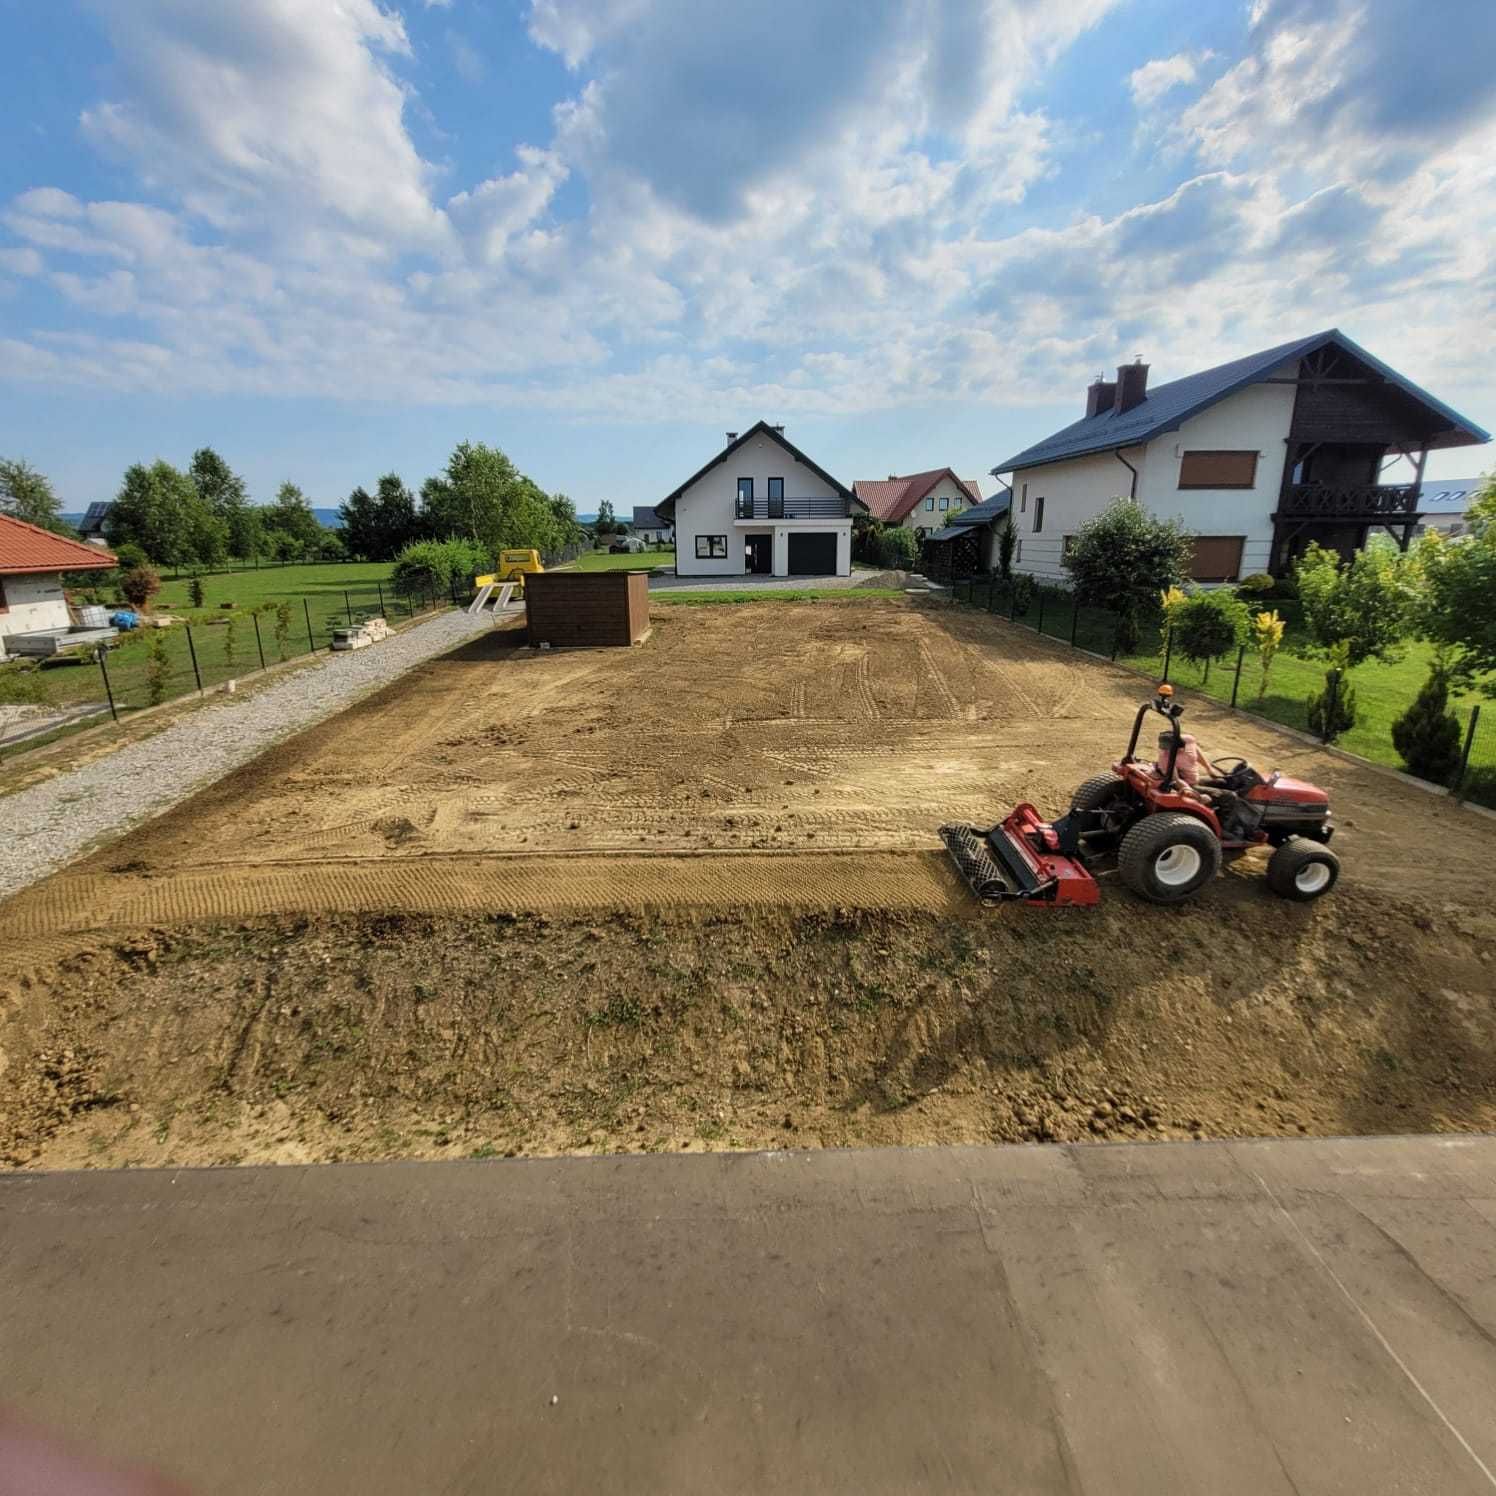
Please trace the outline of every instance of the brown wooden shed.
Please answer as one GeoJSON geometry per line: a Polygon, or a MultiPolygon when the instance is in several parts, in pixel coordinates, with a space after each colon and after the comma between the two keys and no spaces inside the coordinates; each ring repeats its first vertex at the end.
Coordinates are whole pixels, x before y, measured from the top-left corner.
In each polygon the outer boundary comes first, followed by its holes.
{"type": "Polygon", "coordinates": [[[641,641],[649,631],[648,575],[645,571],[585,572],[560,571],[528,575],[525,584],[529,644],[558,647],[597,646],[628,646],[641,641]]]}

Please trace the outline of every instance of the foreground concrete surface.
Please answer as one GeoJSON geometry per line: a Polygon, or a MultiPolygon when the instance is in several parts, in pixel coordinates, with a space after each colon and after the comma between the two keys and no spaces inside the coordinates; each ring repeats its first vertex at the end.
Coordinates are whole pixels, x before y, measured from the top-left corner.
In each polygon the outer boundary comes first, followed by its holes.
{"type": "Polygon", "coordinates": [[[0,1179],[0,1397],[114,1457],[144,1458],[203,1492],[961,1492],[1247,1493],[1490,1492],[1496,1481],[1496,1138],[1429,1138],[586,1159],[12,1176],[0,1179]]]}

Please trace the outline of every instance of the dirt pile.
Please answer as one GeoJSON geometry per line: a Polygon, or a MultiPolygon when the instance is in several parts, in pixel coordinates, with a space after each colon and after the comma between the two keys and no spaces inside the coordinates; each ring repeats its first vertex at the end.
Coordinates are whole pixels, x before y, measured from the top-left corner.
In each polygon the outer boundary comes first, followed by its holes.
{"type": "Polygon", "coordinates": [[[1231,876],[1195,908],[1162,911],[1119,900],[1090,915],[1053,915],[1017,910],[959,921],[918,914],[621,915],[602,918],[372,916],[254,922],[120,937],[0,987],[0,1152],[11,1165],[51,1167],[594,1151],[1486,1129],[1496,1126],[1496,921],[1467,913],[1408,913],[1353,894],[1305,910],[1265,900],[1250,878],[1231,876]]]}

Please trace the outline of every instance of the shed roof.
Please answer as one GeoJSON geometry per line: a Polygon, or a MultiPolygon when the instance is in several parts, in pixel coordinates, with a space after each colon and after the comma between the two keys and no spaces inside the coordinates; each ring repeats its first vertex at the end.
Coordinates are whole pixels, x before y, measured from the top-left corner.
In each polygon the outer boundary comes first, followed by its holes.
{"type": "Polygon", "coordinates": [[[1145,443],[1160,434],[1176,430],[1188,419],[1242,389],[1268,378],[1280,365],[1315,352],[1332,342],[1431,411],[1446,427],[1430,445],[1444,447],[1479,444],[1491,440],[1488,433],[1361,348],[1339,330],[1334,328],[1154,387],[1138,405],[1122,414],[1109,409],[1095,416],[1081,418],[991,469],[993,475],[1145,443]]]}
{"type": "Polygon", "coordinates": [[[1011,494],[1005,490],[998,494],[951,517],[950,524],[955,527],[962,528],[981,527],[992,523],[1006,514],[1011,506],[1011,494]]]}
{"type": "Polygon", "coordinates": [[[660,516],[654,506],[636,506],[633,509],[632,527],[637,529],[646,528],[669,528],[669,522],[660,516]]]}
{"type": "Polygon", "coordinates": [[[0,575],[11,575],[76,570],[96,570],[109,568],[115,564],[115,557],[109,551],[58,535],[9,515],[0,514],[0,575]]]}

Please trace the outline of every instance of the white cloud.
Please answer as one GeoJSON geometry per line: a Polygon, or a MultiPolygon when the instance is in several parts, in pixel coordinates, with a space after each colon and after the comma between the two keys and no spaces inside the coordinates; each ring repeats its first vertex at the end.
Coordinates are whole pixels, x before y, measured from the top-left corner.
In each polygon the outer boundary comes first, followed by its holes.
{"type": "Polygon", "coordinates": [[[1207,51],[1198,54],[1178,53],[1166,58],[1151,60],[1130,73],[1128,82],[1134,103],[1141,108],[1149,107],[1165,94],[1177,87],[1195,82],[1201,66],[1213,57],[1213,53],[1207,51]]]}
{"type": "Polygon", "coordinates": [[[134,162],[147,186],[182,201],[194,213],[226,229],[248,230],[293,241],[309,232],[334,233],[373,246],[441,248],[448,228],[428,197],[429,172],[404,127],[405,92],[385,60],[410,53],[400,16],[371,0],[340,0],[334,5],[309,5],[300,0],[256,0],[205,8],[196,0],[91,0],[106,23],[129,94],[85,111],[81,121],[88,138],[134,162]]]}
{"type": "Polygon", "coordinates": [[[473,45],[457,32],[449,30],[446,35],[447,44],[454,68],[462,80],[470,84],[476,84],[484,78],[486,69],[483,57],[473,45]]]}

